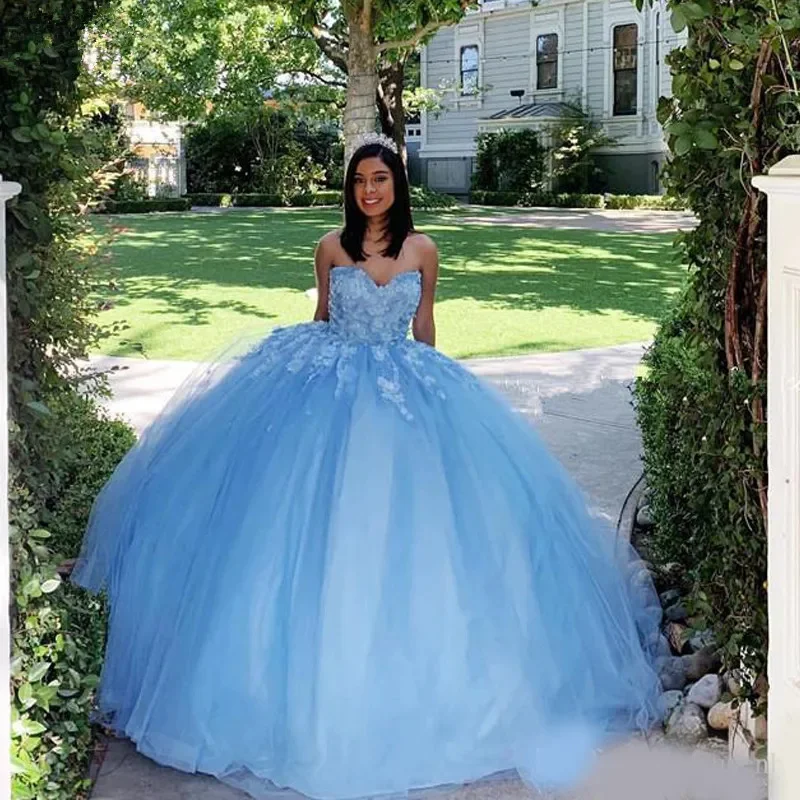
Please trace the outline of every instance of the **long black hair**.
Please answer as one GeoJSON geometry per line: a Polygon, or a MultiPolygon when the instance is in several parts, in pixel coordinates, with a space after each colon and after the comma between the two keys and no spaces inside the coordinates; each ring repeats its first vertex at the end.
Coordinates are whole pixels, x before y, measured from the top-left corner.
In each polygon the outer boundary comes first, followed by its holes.
{"type": "Polygon", "coordinates": [[[394,202],[389,210],[387,230],[389,237],[389,245],[381,252],[383,256],[397,258],[405,239],[414,229],[410,205],[409,187],[404,166],[400,157],[389,148],[377,142],[363,144],[354,152],[348,165],[344,185],[344,211],[345,223],[340,238],[341,245],[355,263],[364,260],[363,243],[367,225],[367,218],[357,205],[354,188],[356,168],[363,159],[378,156],[393,174],[394,190],[394,202]]]}

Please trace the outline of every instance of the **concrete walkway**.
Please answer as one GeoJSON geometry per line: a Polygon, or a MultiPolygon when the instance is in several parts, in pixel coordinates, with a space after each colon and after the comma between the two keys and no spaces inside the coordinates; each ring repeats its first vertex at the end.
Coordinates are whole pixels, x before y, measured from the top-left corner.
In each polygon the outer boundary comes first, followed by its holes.
{"type": "Polygon", "coordinates": [[[587,209],[556,209],[552,208],[510,209],[481,206],[466,206],[466,211],[458,219],[465,222],[518,227],[570,229],[581,229],[612,232],[639,233],[669,233],[693,228],[698,222],[692,212],[678,211],[587,209]],[[472,216],[468,213],[470,208],[480,209],[481,214],[472,216]]]}

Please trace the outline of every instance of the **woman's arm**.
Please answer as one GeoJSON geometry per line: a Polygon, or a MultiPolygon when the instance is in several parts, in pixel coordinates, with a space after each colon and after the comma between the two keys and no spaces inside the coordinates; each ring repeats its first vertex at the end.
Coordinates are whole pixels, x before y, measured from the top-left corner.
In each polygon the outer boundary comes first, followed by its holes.
{"type": "Polygon", "coordinates": [[[339,235],[335,230],[327,234],[320,239],[315,250],[314,262],[317,296],[317,304],[313,319],[317,321],[328,321],[329,317],[328,303],[329,299],[329,282],[330,268],[332,264],[330,243],[332,235],[339,235]]]}
{"type": "Polygon", "coordinates": [[[419,249],[422,279],[422,289],[420,302],[412,324],[412,330],[414,339],[434,347],[436,334],[434,316],[434,308],[435,292],[438,275],[438,251],[434,242],[429,237],[422,235],[419,249]]]}

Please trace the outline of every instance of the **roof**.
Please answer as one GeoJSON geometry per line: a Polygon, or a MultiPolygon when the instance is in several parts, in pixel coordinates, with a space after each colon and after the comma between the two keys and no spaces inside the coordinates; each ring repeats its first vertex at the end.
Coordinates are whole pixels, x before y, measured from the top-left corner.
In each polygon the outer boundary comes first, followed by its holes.
{"type": "Polygon", "coordinates": [[[535,118],[558,118],[567,113],[574,113],[574,109],[570,106],[564,103],[556,102],[547,102],[543,103],[529,103],[502,110],[484,118],[490,120],[512,119],[535,118]]]}

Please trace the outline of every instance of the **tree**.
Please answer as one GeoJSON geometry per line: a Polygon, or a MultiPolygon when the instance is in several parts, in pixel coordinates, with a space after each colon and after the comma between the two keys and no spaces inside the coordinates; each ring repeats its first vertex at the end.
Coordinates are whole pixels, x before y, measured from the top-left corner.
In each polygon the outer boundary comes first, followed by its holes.
{"type": "MultiPolygon", "coordinates": [[[[278,6],[241,0],[120,0],[109,6],[88,31],[89,45],[93,54],[91,75],[104,93],[142,102],[148,109],[173,119],[200,120],[211,109],[218,113],[251,111],[276,92],[288,76],[299,76],[306,84],[343,93],[345,83],[339,71],[325,64],[319,50],[309,35],[296,30],[287,13],[278,6]]],[[[322,102],[336,100],[329,90],[322,102]]]]}
{"type": "Polygon", "coordinates": [[[345,162],[349,160],[357,135],[374,130],[376,99],[381,110],[380,116],[384,132],[393,136],[401,151],[405,153],[404,118],[402,95],[403,83],[403,68],[410,54],[431,39],[438,29],[458,22],[469,8],[478,6],[476,0],[342,0],[341,4],[332,0],[294,0],[286,6],[299,28],[309,32],[323,53],[348,76],[346,105],[344,114],[345,162]]]}

